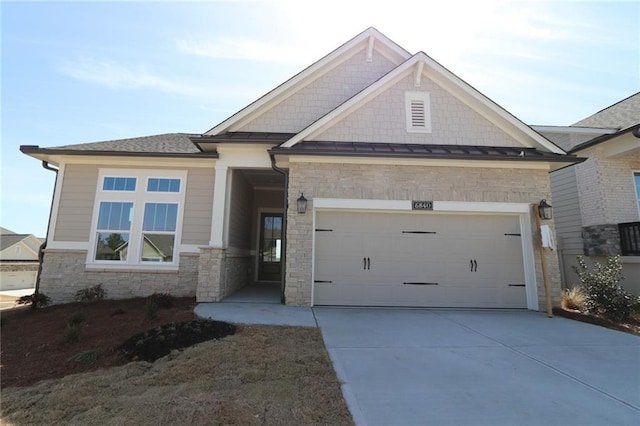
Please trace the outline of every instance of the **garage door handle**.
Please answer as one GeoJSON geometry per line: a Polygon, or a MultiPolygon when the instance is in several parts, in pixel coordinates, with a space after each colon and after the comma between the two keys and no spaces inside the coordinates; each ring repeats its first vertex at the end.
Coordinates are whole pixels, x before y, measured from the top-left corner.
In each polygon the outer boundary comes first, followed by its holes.
{"type": "Polygon", "coordinates": [[[470,260],[470,271],[473,272],[477,271],[477,264],[476,260],[472,260],[474,259],[470,260]]]}
{"type": "Polygon", "coordinates": [[[366,270],[367,262],[367,260],[365,256],[363,259],[363,269],[366,270]]]}
{"type": "Polygon", "coordinates": [[[367,257],[367,268],[369,271],[370,267],[370,259],[371,258],[367,257]]]}

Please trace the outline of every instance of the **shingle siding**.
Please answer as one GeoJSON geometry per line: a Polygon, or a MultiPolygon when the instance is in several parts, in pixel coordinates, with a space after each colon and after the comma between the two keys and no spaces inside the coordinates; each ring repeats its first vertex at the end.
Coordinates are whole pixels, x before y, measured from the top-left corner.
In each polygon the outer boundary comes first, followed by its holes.
{"type": "Polygon", "coordinates": [[[361,50],[345,61],[312,82],[253,120],[239,128],[234,128],[233,131],[282,132],[298,132],[348,99],[393,69],[395,65],[381,54],[374,52],[372,63],[365,61],[365,51],[361,50]]]}
{"type": "Polygon", "coordinates": [[[326,131],[313,138],[317,140],[356,142],[405,143],[425,144],[506,146],[510,147],[522,145],[486,119],[426,77],[422,78],[421,87],[415,87],[412,76],[408,76],[372,100],[326,131]],[[405,92],[428,92],[430,96],[431,133],[407,133],[407,120],[405,108],[405,92]]]}

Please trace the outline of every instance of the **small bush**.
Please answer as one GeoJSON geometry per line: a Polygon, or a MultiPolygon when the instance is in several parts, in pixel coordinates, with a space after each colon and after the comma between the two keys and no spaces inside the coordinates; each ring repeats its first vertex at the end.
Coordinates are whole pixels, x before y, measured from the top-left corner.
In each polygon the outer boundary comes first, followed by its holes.
{"type": "Polygon", "coordinates": [[[77,291],[75,295],[75,301],[80,302],[87,304],[93,303],[102,300],[106,297],[106,293],[101,284],[97,285],[83,289],[77,291]]]}
{"type": "Polygon", "coordinates": [[[32,309],[36,309],[44,307],[51,303],[51,299],[43,293],[38,293],[38,292],[31,295],[26,295],[19,298],[16,302],[17,305],[30,305],[32,309]]]}
{"type": "Polygon", "coordinates": [[[157,301],[154,299],[148,299],[145,304],[144,307],[145,315],[147,319],[152,319],[156,318],[158,309],[159,309],[159,305],[157,301]]]}
{"type": "Polygon", "coordinates": [[[174,297],[168,293],[155,293],[148,297],[154,300],[158,303],[159,308],[165,309],[169,309],[173,307],[174,301],[174,297]]]}
{"type": "Polygon", "coordinates": [[[86,315],[84,313],[80,312],[75,312],[70,318],[69,320],[69,324],[74,325],[78,325],[84,323],[86,319],[86,315]]]}
{"type": "Polygon", "coordinates": [[[64,329],[64,336],[66,342],[75,342],[79,341],[80,335],[83,328],[83,324],[74,324],[68,323],[64,329]]]}
{"type": "Polygon", "coordinates": [[[581,286],[574,286],[570,289],[566,289],[563,291],[561,303],[562,308],[566,310],[571,310],[578,311],[582,312],[586,310],[586,302],[587,300],[585,292],[581,286]]]}
{"type": "Polygon", "coordinates": [[[592,271],[589,270],[582,255],[577,257],[578,265],[574,266],[574,270],[577,274],[582,284],[586,297],[586,310],[592,313],[601,314],[610,319],[616,321],[623,321],[629,318],[633,314],[640,311],[640,297],[631,294],[625,291],[619,284],[623,277],[619,256],[610,256],[604,265],[598,262],[594,262],[592,271]]]}
{"type": "Polygon", "coordinates": [[[85,364],[94,364],[103,355],[101,351],[97,349],[92,349],[90,350],[82,351],[72,357],[75,362],[85,364]]]}

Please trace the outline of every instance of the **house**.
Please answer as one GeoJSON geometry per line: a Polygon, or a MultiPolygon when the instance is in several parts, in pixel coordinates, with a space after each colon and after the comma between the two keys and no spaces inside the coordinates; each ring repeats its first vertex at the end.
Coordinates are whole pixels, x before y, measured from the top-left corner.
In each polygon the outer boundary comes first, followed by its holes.
{"type": "Polygon", "coordinates": [[[559,241],[564,285],[568,287],[579,282],[573,270],[578,254],[603,263],[608,255],[621,255],[621,262],[626,279],[622,282],[623,288],[640,295],[640,91],[570,126],[535,126],[534,128],[570,153],[587,158],[585,162],[551,172],[551,180],[557,233],[559,241]]]}
{"type": "Polygon", "coordinates": [[[34,287],[39,265],[38,254],[42,241],[33,235],[29,234],[18,234],[4,228],[0,228],[0,290],[4,291],[8,290],[27,289],[34,287]]]}
{"type": "Polygon", "coordinates": [[[535,208],[544,199],[552,203],[549,172],[581,161],[535,131],[422,52],[411,54],[375,29],[369,28],[232,116],[201,134],[179,133],[57,147],[22,146],[20,151],[58,169],[40,289],[57,302],[70,301],[77,289],[101,283],[111,297],[129,297],[161,292],[196,296],[198,302],[219,301],[248,284],[279,283],[283,302],[290,305],[344,305],[519,308],[539,309],[545,302],[543,259],[553,303],[560,303],[560,267],[556,250],[538,250],[535,208]],[[164,247],[172,247],[172,256],[145,259],[145,245],[161,235],[164,247]],[[126,242],[126,250],[120,250],[108,241],[126,242]]]}

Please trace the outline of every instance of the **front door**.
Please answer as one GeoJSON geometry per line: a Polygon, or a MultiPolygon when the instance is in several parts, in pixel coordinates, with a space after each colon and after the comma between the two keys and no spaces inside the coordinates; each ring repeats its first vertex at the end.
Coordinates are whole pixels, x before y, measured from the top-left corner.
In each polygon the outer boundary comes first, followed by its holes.
{"type": "Polygon", "coordinates": [[[283,215],[280,213],[262,213],[261,217],[260,234],[260,241],[258,267],[258,281],[280,281],[282,268],[282,249],[283,215]]]}

